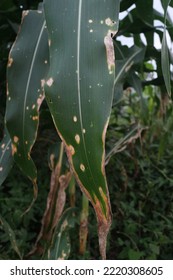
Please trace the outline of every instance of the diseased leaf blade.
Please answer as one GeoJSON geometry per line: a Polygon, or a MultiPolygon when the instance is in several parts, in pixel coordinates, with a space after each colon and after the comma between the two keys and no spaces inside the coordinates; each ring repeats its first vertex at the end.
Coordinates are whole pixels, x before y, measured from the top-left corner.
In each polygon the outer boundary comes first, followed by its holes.
{"type": "Polygon", "coordinates": [[[79,185],[94,206],[97,215],[101,253],[103,258],[105,258],[105,248],[106,238],[111,222],[111,214],[108,190],[105,173],[105,136],[110,114],[113,95],[114,69],[114,51],[112,39],[117,30],[118,23],[119,1],[108,0],[100,2],[99,0],[94,1],[75,1],[67,0],[63,1],[49,0],[44,0],[45,16],[49,34],[50,56],[50,68],[45,88],[46,97],[54,122],[59,134],[65,145],[70,164],[79,185]]]}
{"type": "Polygon", "coordinates": [[[45,76],[47,72],[49,62],[48,51],[47,31],[45,27],[45,23],[42,10],[37,11],[24,11],[21,28],[10,52],[7,70],[7,79],[8,83],[7,96],[6,121],[8,130],[12,141],[12,152],[15,160],[21,169],[32,181],[36,182],[36,168],[34,163],[31,158],[30,153],[36,138],[39,119],[39,108],[44,98],[41,81],[45,76]]]}
{"type": "Polygon", "coordinates": [[[13,164],[12,150],[11,147],[11,140],[8,132],[6,128],[5,130],[4,136],[0,144],[0,185],[2,185],[2,184],[8,175],[11,168],[13,164]]]}
{"type": "Polygon", "coordinates": [[[54,236],[53,240],[52,245],[49,251],[49,259],[52,260],[63,260],[68,259],[71,249],[69,233],[69,229],[73,227],[76,221],[76,219],[74,213],[75,208],[69,208],[64,212],[55,230],[54,236]]]}

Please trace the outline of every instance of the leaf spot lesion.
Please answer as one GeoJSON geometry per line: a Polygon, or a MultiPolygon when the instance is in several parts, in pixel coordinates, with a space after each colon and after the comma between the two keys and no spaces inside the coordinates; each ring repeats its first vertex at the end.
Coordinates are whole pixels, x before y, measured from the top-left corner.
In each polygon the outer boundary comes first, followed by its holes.
{"type": "Polygon", "coordinates": [[[77,133],[75,136],[75,140],[77,144],[80,144],[80,137],[77,133]]]}
{"type": "Polygon", "coordinates": [[[75,150],[73,146],[71,145],[68,146],[70,154],[73,155],[75,154],[75,150]]]}
{"type": "Polygon", "coordinates": [[[34,121],[38,120],[38,115],[34,116],[32,116],[32,120],[34,121]]]}
{"type": "Polygon", "coordinates": [[[85,168],[84,164],[81,163],[80,166],[81,171],[84,172],[85,172],[85,168]]]}
{"type": "Polygon", "coordinates": [[[111,18],[106,18],[105,20],[105,24],[108,26],[112,27],[117,23],[115,21],[110,19],[111,18]]]}
{"type": "Polygon", "coordinates": [[[77,116],[73,116],[73,121],[76,122],[77,122],[77,116]]]}
{"type": "Polygon", "coordinates": [[[3,143],[1,146],[2,150],[3,149],[5,148],[5,144],[3,143]]]}
{"type": "Polygon", "coordinates": [[[13,59],[14,58],[10,57],[9,56],[8,63],[7,67],[11,67],[13,63],[13,59]]]}
{"type": "Polygon", "coordinates": [[[14,136],[13,139],[14,143],[18,143],[19,142],[19,138],[16,136],[14,136]]]}
{"type": "Polygon", "coordinates": [[[107,61],[109,74],[113,74],[115,65],[115,57],[114,50],[113,39],[112,39],[116,33],[115,31],[108,30],[108,32],[104,39],[104,43],[106,48],[107,61]]]}
{"type": "Polygon", "coordinates": [[[49,87],[51,87],[54,81],[52,77],[48,79],[46,83],[49,87]]]}

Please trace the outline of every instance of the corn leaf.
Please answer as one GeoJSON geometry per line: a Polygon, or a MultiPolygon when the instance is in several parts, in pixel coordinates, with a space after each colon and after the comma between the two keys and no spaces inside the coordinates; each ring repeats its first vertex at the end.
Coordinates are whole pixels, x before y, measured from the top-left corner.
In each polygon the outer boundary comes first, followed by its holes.
{"type": "Polygon", "coordinates": [[[15,233],[5,219],[0,215],[0,224],[2,224],[2,226],[7,235],[13,249],[19,257],[21,260],[22,258],[22,257],[17,243],[15,233]]]}
{"type": "Polygon", "coordinates": [[[8,132],[6,128],[5,130],[4,136],[0,144],[0,185],[2,185],[2,184],[8,175],[11,168],[13,164],[12,150],[11,147],[11,140],[8,132]]]}
{"type": "Polygon", "coordinates": [[[167,92],[168,92],[169,96],[171,96],[171,84],[170,71],[169,54],[167,41],[166,32],[167,32],[166,28],[167,10],[169,5],[171,1],[172,0],[162,0],[162,4],[164,9],[164,29],[162,43],[161,55],[162,69],[164,79],[167,92]]]}
{"type": "Polygon", "coordinates": [[[76,223],[75,210],[75,208],[69,208],[65,210],[55,230],[54,237],[53,239],[51,248],[49,249],[48,258],[48,259],[53,260],[63,260],[68,259],[71,249],[69,232],[70,228],[73,228],[75,223],[76,223]]]}
{"type": "Polygon", "coordinates": [[[96,0],[89,0],[85,1],[81,0],[74,1],[68,0],[61,1],[53,0],[44,0],[45,17],[49,35],[50,57],[50,68],[47,80],[46,79],[45,90],[46,97],[54,122],[59,134],[65,145],[68,158],[76,179],[79,185],[93,205],[96,212],[98,223],[98,228],[101,256],[105,259],[105,248],[107,235],[111,222],[111,214],[108,190],[105,173],[105,136],[110,114],[113,95],[114,79],[114,68],[115,64],[113,43],[112,39],[117,31],[118,25],[119,1],[109,0],[102,1],[96,0]]]}
{"type": "Polygon", "coordinates": [[[36,168],[34,163],[31,158],[30,153],[36,138],[39,118],[39,108],[44,98],[41,81],[46,75],[48,67],[48,52],[47,31],[45,27],[45,23],[42,10],[36,11],[25,11],[23,14],[22,24],[16,40],[10,52],[8,63],[7,76],[8,85],[7,96],[6,123],[12,142],[12,153],[16,162],[24,173],[34,182],[36,182],[36,168]]]}

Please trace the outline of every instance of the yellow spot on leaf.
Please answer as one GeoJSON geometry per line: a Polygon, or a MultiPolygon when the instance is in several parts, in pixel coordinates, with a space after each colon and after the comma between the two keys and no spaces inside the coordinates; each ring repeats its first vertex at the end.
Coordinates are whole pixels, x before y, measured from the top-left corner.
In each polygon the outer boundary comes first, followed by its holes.
{"type": "Polygon", "coordinates": [[[80,137],[77,133],[75,136],[75,140],[77,143],[78,145],[80,142],[80,137]]]}
{"type": "Polygon", "coordinates": [[[18,143],[19,139],[17,136],[14,136],[13,141],[14,139],[14,143],[18,143]]]}
{"type": "Polygon", "coordinates": [[[38,116],[33,116],[32,119],[35,120],[33,121],[38,120],[38,116]]]}
{"type": "Polygon", "coordinates": [[[0,172],[4,171],[3,170],[3,167],[0,167],[0,172]]]}

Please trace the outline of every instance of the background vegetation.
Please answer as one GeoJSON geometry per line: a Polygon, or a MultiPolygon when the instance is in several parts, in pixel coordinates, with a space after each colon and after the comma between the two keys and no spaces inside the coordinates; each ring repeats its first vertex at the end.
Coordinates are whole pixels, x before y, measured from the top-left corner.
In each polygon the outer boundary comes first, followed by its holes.
{"type": "MultiPolygon", "coordinates": [[[[153,8],[153,1],[121,0],[121,12],[126,11],[125,17],[120,22],[119,31],[116,37],[115,42],[117,81],[111,117],[108,129],[106,145],[107,156],[106,165],[106,170],[109,186],[113,217],[113,223],[108,240],[107,259],[173,259],[173,177],[172,173],[173,159],[173,116],[172,101],[167,92],[163,78],[161,66],[161,50],[154,45],[154,33],[162,40],[163,32],[164,15],[153,8]],[[130,48],[125,42],[129,37],[135,43],[130,48]],[[121,35],[126,37],[121,41],[121,35]],[[147,8],[147,14],[143,12],[147,8]]],[[[8,177],[0,187],[0,259],[11,259],[26,258],[34,245],[40,230],[42,217],[44,213],[50,184],[51,170],[48,165],[50,150],[54,149],[59,142],[47,105],[43,102],[40,113],[40,123],[38,136],[32,154],[38,168],[38,179],[39,191],[37,200],[27,214],[23,214],[32,201],[33,194],[31,182],[24,176],[15,164],[13,166],[8,177]]],[[[68,259],[99,259],[96,222],[92,207],[89,209],[88,238],[86,250],[83,254],[79,254],[79,239],[80,217],[82,206],[82,195],[77,185],[75,191],[75,200],[71,192],[74,183],[72,180],[71,185],[66,191],[66,209],[57,227],[57,232],[61,232],[61,247],[66,249],[68,259]],[[62,226],[65,219],[68,220],[67,227],[62,226]]],[[[22,10],[36,8],[39,1],[3,0],[0,4],[0,139],[3,139],[4,120],[6,97],[6,65],[10,48],[15,39],[20,22],[22,10]]],[[[169,15],[166,22],[167,26],[167,34],[171,41],[173,36],[173,25],[169,15]]],[[[67,170],[67,162],[64,156],[62,169],[67,170]]],[[[172,55],[170,50],[170,69],[172,69],[172,55]]],[[[169,6],[173,6],[172,0],[169,6]]]]}

